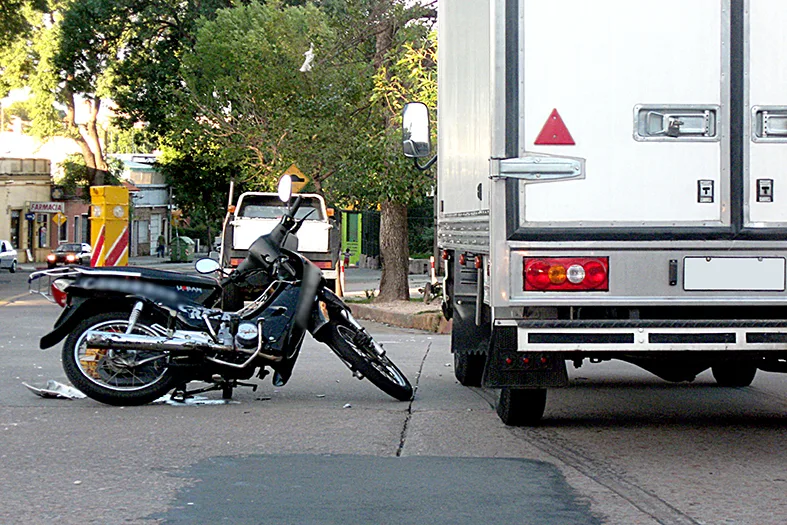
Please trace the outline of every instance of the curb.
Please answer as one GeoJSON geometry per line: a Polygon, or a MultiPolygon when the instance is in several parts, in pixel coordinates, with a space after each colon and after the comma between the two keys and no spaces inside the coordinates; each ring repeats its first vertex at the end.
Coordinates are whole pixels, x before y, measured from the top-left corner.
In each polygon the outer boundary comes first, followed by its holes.
{"type": "Polygon", "coordinates": [[[410,314],[380,309],[366,304],[348,303],[354,317],[361,319],[373,321],[399,327],[414,329],[443,334],[450,334],[452,323],[444,318],[440,311],[414,314],[410,314]]]}

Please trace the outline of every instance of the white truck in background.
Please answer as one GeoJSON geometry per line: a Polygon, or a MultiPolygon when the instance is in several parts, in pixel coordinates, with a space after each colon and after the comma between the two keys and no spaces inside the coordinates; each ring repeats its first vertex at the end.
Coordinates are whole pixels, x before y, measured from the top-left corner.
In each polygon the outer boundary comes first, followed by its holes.
{"type": "MultiPolygon", "coordinates": [[[[617,359],[633,363],[668,381],[691,381],[708,367],[721,387],[748,387],[758,370],[787,373],[787,74],[787,46],[782,45],[787,21],[787,3],[782,0],[632,1],[453,0],[439,3],[438,124],[438,239],[446,264],[444,312],[453,319],[451,347],[459,383],[502,389],[496,411],[507,425],[535,424],[544,414],[547,388],[568,386],[567,364],[617,359]]],[[[421,104],[407,106],[403,122],[405,155],[417,158],[429,157],[428,113],[421,104]]]]}
{"type": "MultiPolygon", "coordinates": [[[[221,258],[223,269],[232,271],[247,256],[250,245],[260,236],[270,232],[279,221],[286,210],[286,204],[282,203],[276,193],[246,192],[240,195],[235,206],[230,211],[223,229],[221,258]]],[[[305,219],[297,234],[299,251],[321,269],[328,283],[335,289],[338,272],[338,264],[341,240],[340,231],[333,218],[333,210],[326,207],[324,198],[320,194],[305,193],[295,195],[303,200],[295,219],[305,219]]],[[[224,302],[225,308],[239,309],[244,299],[253,299],[260,290],[251,285],[244,287],[228,286],[225,292],[224,302]]]]}

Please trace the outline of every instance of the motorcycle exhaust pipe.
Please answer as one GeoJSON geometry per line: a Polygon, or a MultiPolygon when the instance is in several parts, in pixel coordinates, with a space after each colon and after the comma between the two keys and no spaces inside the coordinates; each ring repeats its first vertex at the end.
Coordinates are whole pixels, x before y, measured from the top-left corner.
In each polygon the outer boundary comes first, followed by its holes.
{"type": "Polygon", "coordinates": [[[95,331],[89,331],[85,333],[88,347],[124,350],[135,350],[164,352],[175,351],[235,351],[236,349],[232,347],[215,343],[207,339],[201,340],[193,338],[177,337],[168,338],[163,336],[152,336],[137,334],[126,334],[95,331]]]}
{"type": "Polygon", "coordinates": [[[264,345],[260,330],[258,337],[258,345],[256,349],[250,349],[236,348],[216,343],[206,337],[201,339],[192,334],[187,338],[178,336],[170,338],[162,336],[150,336],[138,334],[127,334],[92,331],[86,332],[86,339],[88,347],[121,350],[134,350],[160,352],[187,352],[191,351],[203,353],[208,352],[239,352],[249,357],[244,363],[234,363],[213,357],[205,355],[205,359],[214,363],[240,369],[246,368],[256,359],[260,357],[273,362],[278,362],[282,360],[282,356],[262,353],[264,345]]]}

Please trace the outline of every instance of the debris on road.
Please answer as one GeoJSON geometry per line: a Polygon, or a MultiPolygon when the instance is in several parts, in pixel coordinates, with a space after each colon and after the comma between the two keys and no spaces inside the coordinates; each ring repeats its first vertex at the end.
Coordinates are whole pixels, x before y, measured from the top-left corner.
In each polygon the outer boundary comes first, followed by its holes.
{"type": "Polygon", "coordinates": [[[54,380],[48,380],[45,387],[41,388],[36,387],[24,382],[21,383],[35,394],[44,398],[71,399],[81,399],[86,398],[85,394],[73,387],[61,383],[54,380]]]}

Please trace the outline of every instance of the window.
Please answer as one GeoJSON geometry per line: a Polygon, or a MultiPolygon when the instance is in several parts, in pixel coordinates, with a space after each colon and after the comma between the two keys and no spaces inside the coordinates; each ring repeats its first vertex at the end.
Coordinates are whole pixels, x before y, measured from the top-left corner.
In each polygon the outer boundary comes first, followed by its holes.
{"type": "Polygon", "coordinates": [[[58,243],[68,242],[68,223],[66,218],[63,223],[58,227],[58,243]]]}
{"type": "Polygon", "coordinates": [[[90,235],[90,228],[89,230],[90,225],[87,214],[83,214],[81,217],[81,234],[80,238],[82,242],[91,243],[92,241],[90,235]]]}

